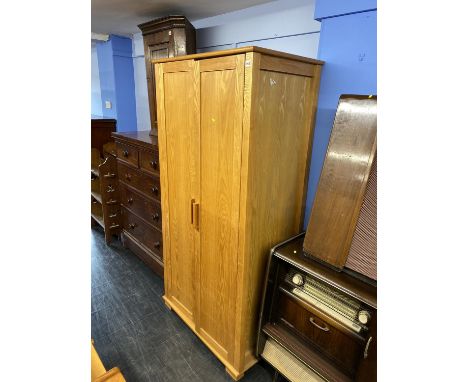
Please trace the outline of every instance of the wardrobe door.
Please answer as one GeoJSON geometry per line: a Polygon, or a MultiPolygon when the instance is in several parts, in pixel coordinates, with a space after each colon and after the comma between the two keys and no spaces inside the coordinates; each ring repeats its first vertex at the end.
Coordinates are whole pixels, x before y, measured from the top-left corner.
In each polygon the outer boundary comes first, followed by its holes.
{"type": "Polygon", "coordinates": [[[200,335],[215,349],[219,356],[227,360],[233,360],[236,290],[237,278],[239,204],[242,128],[244,80],[244,54],[198,61],[200,88],[200,173],[200,249],[199,280],[200,285],[198,327],[200,335]]]}
{"type": "Polygon", "coordinates": [[[199,114],[196,107],[198,94],[198,78],[195,74],[193,60],[164,63],[157,66],[158,73],[157,82],[159,137],[159,147],[161,168],[163,228],[164,240],[165,282],[165,297],[190,326],[194,327],[195,294],[197,289],[195,275],[195,260],[198,256],[199,242],[198,225],[194,222],[193,209],[199,199],[199,114]]]}

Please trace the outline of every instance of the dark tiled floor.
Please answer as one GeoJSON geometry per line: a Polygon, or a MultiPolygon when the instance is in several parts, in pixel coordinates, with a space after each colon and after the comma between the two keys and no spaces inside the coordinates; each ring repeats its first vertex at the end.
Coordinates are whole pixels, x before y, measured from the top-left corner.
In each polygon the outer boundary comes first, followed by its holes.
{"type": "MultiPolygon", "coordinates": [[[[105,243],[102,229],[93,227],[91,243],[92,263],[92,294],[91,298],[92,336],[95,342],[95,346],[106,368],[119,367],[128,382],[187,381],[191,382],[232,381],[225,371],[224,367],[196,336],[175,314],[167,309],[162,301],[163,289],[163,280],[158,277],[134,255],[123,247],[115,238],[109,247],[105,243]]],[[[260,382],[272,380],[270,368],[263,363],[259,363],[248,371],[242,381],[249,382],[253,381],[260,382]]]]}

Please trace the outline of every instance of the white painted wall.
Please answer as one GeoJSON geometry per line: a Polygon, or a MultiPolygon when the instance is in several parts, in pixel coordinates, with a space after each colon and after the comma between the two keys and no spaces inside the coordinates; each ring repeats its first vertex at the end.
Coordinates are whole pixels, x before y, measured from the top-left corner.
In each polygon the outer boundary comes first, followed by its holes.
{"type": "Polygon", "coordinates": [[[151,128],[150,121],[150,117],[147,88],[143,39],[141,33],[133,35],[132,39],[133,53],[134,78],[135,86],[136,113],[137,117],[137,130],[148,130],[151,128]]]}
{"type": "Polygon", "coordinates": [[[102,111],[101,92],[99,72],[97,52],[95,43],[91,41],[91,115],[102,116],[102,111]]]}
{"type": "MultiPolygon", "coordinates": [[[[192,22],[197,31],[197,52],[205,52],[254,45],[300,55],[313,58],[317,58],[318,47],[321,23],[314,20],[315,0],[278,0],[272,2],[192,22]]],[[[138,130],[149,130],[150,124],[143,42],[141,33],[133,35],[133,48],[137,121],[138,130]]]]}

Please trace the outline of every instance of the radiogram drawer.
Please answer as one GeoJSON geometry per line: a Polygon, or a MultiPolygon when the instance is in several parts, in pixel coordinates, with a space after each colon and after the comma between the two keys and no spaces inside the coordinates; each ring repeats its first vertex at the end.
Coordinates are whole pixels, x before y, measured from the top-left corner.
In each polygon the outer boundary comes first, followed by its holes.
{"type": "Polygon", "coordinates": [[[122,216],[123,228],[127,231],[152,252],[160,259],[163,259],[162,252],[163,254],[162,245],[162,233],[158,229],[153,227],[148,224],[142,219],[125,208],[122,208],[122,216]]]}
{"type": "Polygon", "coordinates": [[[160,200],[160,187],[159,176],[151,176],[144,174],[139,170],[131,167],[119,162],[118,165],[119,180],[137,189],[149,197],[160,200]]]}
{"type": "Polygon", "coordinates": [[[159,201],[154,200],[145,198],[138,193],[123,185],[121,187],[121,201],[122,205],[126,207],[131,211],[148,222],[150,224],[160,229],[161,229],[161,209],[159,201]]]}
{"type": "Polygon", "coordinates": [[[354,375],[359,360],[363,353],[364,341],[341,332],[324,319],[312,313],[300,305],[289,296],[283,293],[279,293],[277,322],[282,325],[288,328],[318,349],[331,359],[335,363],[348,375],[354,375]]]}

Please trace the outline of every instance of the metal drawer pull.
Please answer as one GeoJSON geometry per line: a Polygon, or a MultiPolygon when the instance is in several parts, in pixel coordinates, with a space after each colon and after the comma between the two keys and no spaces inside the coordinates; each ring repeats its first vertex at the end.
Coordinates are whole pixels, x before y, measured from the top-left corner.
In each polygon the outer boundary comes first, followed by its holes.
{"type": "Polygon", "coordinates": [[[130,223],[129,226],[132,230],[133,229],[136,227],[136,224],[134,223],[130,223]]]}
{"type": "Polygon", "coordinates": [[[110,229],[114,229],[119,227],[119,224],[115,224],[113,225],[112,225],[108,228],[110,229]]]}
{"type": "Polygon", "coordinates": [[[159,190],[157,187],[152,187],[151,190],[153,193],[157,194],[159,190]]]}
{"type": "Polygon", "coordinates": [[[160,242],[159,241],[154,243],[154,247],[159,250],[160,248],[160,242]]]}
{"type": "Polygon", "coordinates": [[[109,218],[113,218],[117,217],[117,213],[113,213],[115,214],[111,214],[110,213],[109,218]]]}
{"type": "Polygon", "coordinates": [[[123,156],[126,157],[128,157],[129,154],[127,150],[124,150],[123,152],[123,156]]]}
{"type": "Polygon", "coordinates": [[[321,330],[327,332],[330,330],[328,326],[324,323],[324,326],[321,326],[315,322],[313,317],[310,317],[309,321],[316,327],[321,330]]]}
{"type": "Polygon", "coordinates": [[[112,199],[108,201],[107,200],[106,204],[109,205],[117,204],[117,200],[114,200],[112,199]]]}
{"type": "Polygon", "coordinates": [[[372,338],[372,336],[370,336],[366,344],[364,352],[364,358],[365,360],[368,356],[368,351],[372,338]]]}
{"type": "Polygon", "coordinates": [[[113,173],[106,173],[108,174],[104,174],[103,177],[106,178],[114,178],[115,176],[115,174],[113,173]]]}
{"type": "Polygon", "coordinates": [[[155,169],[157,168],[157,161],[150,161],[150,165],[155,169]]]}
{"type": "Polygon", "coordinates": [[[114,189],[112,185],[109,185],[107,191],[109,193],[111,193],[115,191],[115,187],[114,189]]]}
{"type": "Polygon", "coordinates": [[[160,214],[156,213],[152,215],[152,219],[155,220],[159,220],[159,215],[160,214]]]}
{"type": "Polygon", "coordinates": [[[125,176],[126,179],[130,181],[131,179],[131,175],[128,173],[126,173],[125,176]]]}
{"type": "Polygon", "coordinates": [[[133,198],[129,197],[131,198],[128,198],[127,202],[128,204],[132,204],[133,202],[133,198]]]}

